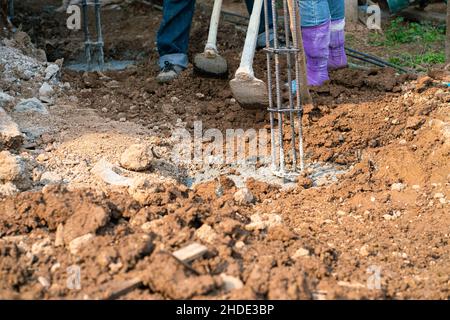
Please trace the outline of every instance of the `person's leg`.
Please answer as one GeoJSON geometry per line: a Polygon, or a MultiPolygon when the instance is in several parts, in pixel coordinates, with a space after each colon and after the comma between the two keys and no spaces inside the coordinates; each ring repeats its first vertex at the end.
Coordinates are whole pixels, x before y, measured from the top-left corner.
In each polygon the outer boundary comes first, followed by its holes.
{"type": "Polygon", "coordinates": [[[166,62],[178,66],[182,68],[186,68],[188,64],[188,58],[187,54],[189,41],[189,36],[195,5],[195,0],[163,0],[163,18],[157,36],[157,45],[160,58],[159,59],[159,65],[161,69],[165,67],[166,62]]]}
{"type": "Polygon", "coordinates": [[[324,81],[329,80],[327,67],[329,55],[330,33],[330,13],[327,0],[298,0],[300,9],[302,35],[304,48],[306,57],[307,76],[308,84],[311,85],[322,85],[324,81]]]}
{"type": "MultiPolygon", "coordinates": [[[[259,28],[259,33],[257,41],[257,48],[260,48],[265,47],[266,43],[265,30],[265,21],[264,4],[261,11],[261,16],[259,28]]],[[[272,12],[272,2],[271,0],[267,0],[268,10],[268,21],[269,29],[272,29],[273,25],[272,12]]],[[[246,7],[249,14],[250,16],[253,9],[254,0],[245,0],[246,7]]],[[[272,31],[269,37],[270,41],[272,41],[273,38],[272,31]]]]}
{"type": "Polygon", "coordinates": [[[337,20],[341,20],[345,18],[345,0],[328,0],[329,7],[330,11],[331,20],[333,21],[337,20]]]}
{"type": "Polygon", "coordinates": [[[342,68],[347,66],[347,58],[345,52],[345,34],[344,30],[345,26],[345,7],[344,0],[328,0],[329,5],[330,9],[331,18],[330,33],[330,41],[329,52],[330,54],[328,62],[328,68],[331,70],[342,68]]]}

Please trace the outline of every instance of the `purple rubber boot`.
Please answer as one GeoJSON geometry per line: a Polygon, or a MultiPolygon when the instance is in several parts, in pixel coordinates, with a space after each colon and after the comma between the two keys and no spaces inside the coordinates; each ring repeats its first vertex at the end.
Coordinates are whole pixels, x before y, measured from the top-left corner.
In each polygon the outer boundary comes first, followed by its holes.
{"type": "Polygon", "coordinates": [[[330,23],[329,21],[318,26],[310,27],[302,27],[302,34],[304,47],[306,58],[307,75],[308,85],[315,86],[322,85],[325,81],[329,79],[327,66],[328,66],[329,49],[330,39],[330,23]]]}
{"type": "Polygon", "coordinates": [[[334,70],[344,68],[347,66],[347,59],[344,46],[345,42],[345,36],[344,31],[345,23],[345,19],[341,19],[337,20],[331,21],[330,28],[330,42],[329,51],[328,70],[334,70]]]}

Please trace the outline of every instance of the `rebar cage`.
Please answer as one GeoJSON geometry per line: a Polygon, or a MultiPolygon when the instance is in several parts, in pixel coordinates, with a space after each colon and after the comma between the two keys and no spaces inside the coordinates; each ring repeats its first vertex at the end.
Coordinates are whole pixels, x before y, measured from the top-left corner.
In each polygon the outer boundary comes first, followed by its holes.
{"type": "Polygon", "coordinates": [[[83,28],[85,40],[84,43],[86,63],[87,65],[87,71],[92,71],[92,63],[93,61],[97,62],[99,71],[100,70],[101,72],[104,68],[104,51],[103,49],[104,45],[102,32],[101,19],[101,0],[82,0],[82,12],[83,28]],[[97,41],[92,41],[89,29],[88,14],[88,6],[92,4],[94,8],[95,22],[96,35],[97,41]]]}
{"type": "Polygon", "coordinates": [[[294,181],[296,177],[304,168],[304,163],[302,129],[303,108],[300,93],[300,70],[301,66],[299,58],[301,41],[298,32],[299,28],[297,19],[289,19],[298,13],[297,0],[264,0],[264,8],[266,43],[268,99],[268,110],[270,114],[271,140],[271,167],[275,175],[294,181]],[[268,1],[272,3],[272,31],[269,27],[268,1]],[[282,3],[283,16],[279,19],[277,15],[277,3],[282,3]],[[283,99],[282,89],[288,93],[288,98],[283,99]]]}

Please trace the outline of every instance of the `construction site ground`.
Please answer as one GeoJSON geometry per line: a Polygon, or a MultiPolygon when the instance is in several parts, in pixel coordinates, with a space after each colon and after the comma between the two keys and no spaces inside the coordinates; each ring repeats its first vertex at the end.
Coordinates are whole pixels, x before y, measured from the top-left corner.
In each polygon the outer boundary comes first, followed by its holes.
{"type": "MultiPolygon", "coordinates": [[[[228,83],[238,65],[246,28],[223,18],[218,35],[219,50],[228,61],[230,73],[226,79],[205,78],[195,74],[191,65],[172,84],[160,85],[154,80],[158,72],[155,37],[161,18],[161,11],[142,3],[102,11],[106,59],[135,60],[135,64],[122,71],[87,73],[70,71],[65,65],[83,58],[82,31],[69,31],[64,24],[68,15],[50,10],[61,5],[58,1],[26,1],[16,4],[17,17],[24,31],[3,43],[0,49],[14,48],[17,59],[28,56],[37,67],[32,70],[46,69],[46,63],[35,59],[39,54],[34,45],[45,50],[49,61],[64,58],[61,74],[50,102],[44,104],[49,113],[13,111],[21,99],[38,97],[44,76],[29,77],[25,74],[16,74],[16,82],[5,78],[12,75],[4,71],[0,80],[1,90],[15,99],[3,106],[26,137],[21,146],[6,148],[21,164],[21,176],[0,186],[0,298],[41,299],[443,299],[450,299],[450,107],[450,90],[438,71],[428,75],[398,74],[392,69],[344,69],[332,72],[329,83],[311,90],[315,107],[305,111],[303,119],[306,171],[298,182],[287,186],[268,182],[231,165],[205,167],[198,164],[179,167],[171,159],[173,130],[181,127],[193,132],[194,121],[201,121],[203,129],[269,129],[269,116],[266,110],[244,110],[232,96],[228,83]],[[149,146],[153,157],[151,167],[138,173],[121,166],[122,153],[133,144],[149,146]],[[188,262],[178,260],[171,254],[193,243],[205,245],[208,252],[188,262]],[[101,173],[110,169],[119,176],[124,186],[107,183],[101,173]],[[74,288],[67,284],[74,266],[80,268],[80,287],[74,288]],[[235,195],[243,186],[247,187],[254,199],[235,195]]],[[[195,53],[202,52],[207,35],[209,13],[200,2],[192,27],[189,53],[191,62],[195,53]]],[[[266,55],[260,50],[255,57],[255,74],[264,79],[266,55]]],[[[369,30],[354,26],[348,32],[363,35],[369,30]]],[[[10,68],[2,61],[3,70],[10,68]]]]}

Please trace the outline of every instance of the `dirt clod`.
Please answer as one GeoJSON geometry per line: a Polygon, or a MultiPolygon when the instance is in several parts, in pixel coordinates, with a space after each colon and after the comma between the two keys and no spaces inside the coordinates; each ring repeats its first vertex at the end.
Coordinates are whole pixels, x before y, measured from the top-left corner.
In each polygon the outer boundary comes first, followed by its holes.
{"type": "Polygon", "coordinates": [[[148,169],[151,165],[152,159],[152,155],[151,150],[149,150],[148,146],[141,144],[134,144],[127,148],[123,153],[120,159],[120,165],[129,170],[138,171],[142,171],[148,169]]]}

